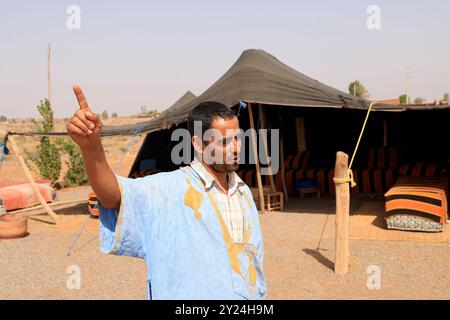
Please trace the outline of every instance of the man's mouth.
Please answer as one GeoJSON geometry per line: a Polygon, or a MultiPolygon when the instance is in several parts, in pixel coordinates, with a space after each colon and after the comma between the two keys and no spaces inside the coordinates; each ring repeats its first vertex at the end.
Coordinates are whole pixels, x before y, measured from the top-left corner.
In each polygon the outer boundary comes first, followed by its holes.
{"type": "Polygon", "coordinates": [[[228,159],[227,163],[229,164],[233,164],[233,165],[238,163],[239,161],[239,157],[237,156],[229,159],[228,159]]]}

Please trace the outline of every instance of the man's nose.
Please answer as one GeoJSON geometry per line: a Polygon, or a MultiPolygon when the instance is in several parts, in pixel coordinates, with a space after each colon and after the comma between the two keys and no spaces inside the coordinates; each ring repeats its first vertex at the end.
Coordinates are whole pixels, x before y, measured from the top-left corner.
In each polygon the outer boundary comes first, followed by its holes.
{"type": "Polygon", "coordinates": [[[234,139],[234,142],[235,150],[239,150],[241,146],[241,139],[237,137],[234,139]]]}

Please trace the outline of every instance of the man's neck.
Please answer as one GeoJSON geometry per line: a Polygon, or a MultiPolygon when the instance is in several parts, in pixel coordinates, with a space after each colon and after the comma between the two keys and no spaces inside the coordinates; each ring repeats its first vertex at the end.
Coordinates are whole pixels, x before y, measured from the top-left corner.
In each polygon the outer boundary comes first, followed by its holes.
{"type": "Polygon", "coordinates": [[[228,173],[226,172],[221,172],[216,170],[202,160],[201,161],[202,164],[208,172],[218,181],[219,187],[221,189],[226,193],[228,192],[228,173]]]}

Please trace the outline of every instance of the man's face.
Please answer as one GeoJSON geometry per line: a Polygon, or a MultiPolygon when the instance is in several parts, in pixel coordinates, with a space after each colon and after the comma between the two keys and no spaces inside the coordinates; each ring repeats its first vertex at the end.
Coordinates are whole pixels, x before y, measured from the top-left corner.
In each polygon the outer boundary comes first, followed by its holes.
{"type": "Polygon", "coordinates": [[[210,129],[205,133],[204,137],[203,150],[202,154],[204,161],[214,169],[220,172],[232,172],[236,171],[239,165],[239,156],[241,145],[241,131],[239,127],[239,122],[236,116],[228,119],[217,117],[213,122],[210,129]]]}

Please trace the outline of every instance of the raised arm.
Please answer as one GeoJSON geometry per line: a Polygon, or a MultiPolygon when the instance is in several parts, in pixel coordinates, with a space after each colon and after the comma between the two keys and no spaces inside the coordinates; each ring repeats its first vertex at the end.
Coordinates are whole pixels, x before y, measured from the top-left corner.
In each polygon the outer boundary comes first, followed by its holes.
{"type": "Polygon", "coordinates": [[[117,179],[107,162],[101,141],[101,131],[102,125],[100,117],[90,110],[86,99],[80,87],[76,84],[73,89],[80,107],[70,119],[66,126],[69,135],[76,144],[78,144],[81,150],[90,185],[96,194],[103,207],[108,208],[120,208],[121,196],[119,186],[117,179]]]}

